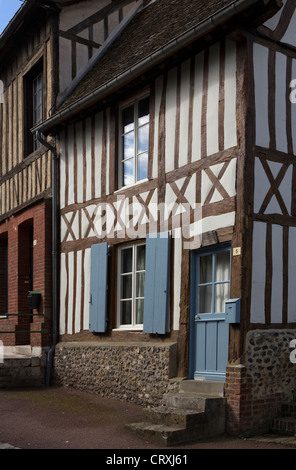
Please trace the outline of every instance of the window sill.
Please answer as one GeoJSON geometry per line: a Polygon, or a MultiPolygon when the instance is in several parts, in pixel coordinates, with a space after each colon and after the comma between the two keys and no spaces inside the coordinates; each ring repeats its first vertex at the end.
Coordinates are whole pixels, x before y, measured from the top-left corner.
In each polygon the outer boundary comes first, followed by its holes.
{"type": "Polygon", "coordinates": [[[1,316],[0,314],[0,319],[7,319],[8,317],[8,315],[6,314],[2,314],[1,316]]]}
{"type": "Polygon", "coordinates": [[[135,183],[128,185],[122,187],[114,192],[115,194],[121,192],[122,192],[126,190],[134,188],[144,183],[149,181],[147,177],[146,179],[144,179],[135,183]]]}
{"type": "Polygon", "coordinates": [[[135,331],[139,332],[143,332],[143,326],[136,327],[128,326],[126,327],[121,327],[112,329],[112,331],[117,332],[135,332],[135,331]]]}

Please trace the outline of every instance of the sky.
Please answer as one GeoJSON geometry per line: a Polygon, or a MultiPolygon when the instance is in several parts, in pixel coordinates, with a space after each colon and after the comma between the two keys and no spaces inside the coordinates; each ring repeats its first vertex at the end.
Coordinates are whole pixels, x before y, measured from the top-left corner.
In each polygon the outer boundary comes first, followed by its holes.
{"type": "Polygon", "coordinates": [[[0,35],[16,12],[21,6],[23,2],[24,1],[18,0],[0,0],[0,35]]]}

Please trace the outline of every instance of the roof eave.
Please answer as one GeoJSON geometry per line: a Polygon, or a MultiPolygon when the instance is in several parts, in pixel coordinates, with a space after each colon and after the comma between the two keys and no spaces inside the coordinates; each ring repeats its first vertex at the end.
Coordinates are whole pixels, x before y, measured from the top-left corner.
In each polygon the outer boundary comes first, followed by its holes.
{"type": "MultiPolygon", "coordinates": [[[[64,121],[74,116],[78,113],[94,104],[101,99],[109,95],[117,89],[125,85],[161,61],[166,59],[179,50],[205,35],[215,28],[229,21],[233,16],[238,14],[249,8],[260,1],[258,0],[234,0],[231,4],[201,22],[197,25],[165,45],[122,73],[71,104],[55,114],[31,130],[33,134],[38,131],[48,135],[52,129],[58,126],[64,121]]],[[[269,0],[264,0],[267,4],[269,0]]]]}

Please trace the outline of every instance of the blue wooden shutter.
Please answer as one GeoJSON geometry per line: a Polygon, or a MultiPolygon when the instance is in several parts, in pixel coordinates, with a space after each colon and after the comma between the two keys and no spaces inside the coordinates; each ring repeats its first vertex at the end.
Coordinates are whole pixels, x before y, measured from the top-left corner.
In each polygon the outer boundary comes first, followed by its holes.
{"type": "Polygon", "coordinates": [[[146,239],[146,261],[145,284],[144,313],[144,320],[143,331],[146,333],[152,333],[165,334],[169,329],[169,271],[170,249],[170,237],[169,233],[159,233],[155,235],[148,235],[146,239]]]}
{"type": "Polygon", "coordinates": [[[107,283],[108,249],[108,244],[105,243],[96,244],[91,246],[91,269],[90,290],[89,331],[94,332],[105,332],[106,330],[107,293],[107,283]]]}

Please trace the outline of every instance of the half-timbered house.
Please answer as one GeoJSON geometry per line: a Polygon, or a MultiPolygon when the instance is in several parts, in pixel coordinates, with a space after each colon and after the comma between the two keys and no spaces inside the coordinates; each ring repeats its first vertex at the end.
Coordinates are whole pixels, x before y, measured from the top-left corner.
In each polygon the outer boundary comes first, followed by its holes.
{"type": "MultiPolygon", "coordinates": [[[[48,372],[50,368],[52,346],[55,342],[57,330],[57,232],[58,228],[57,213],[57,166],[56,153],[51,146],[51,142],[31,132],[31,128],[49,117],[65,93],[69,92],[98,55],[113,41],[135,12],[135,2],[99,0],[85,1],[48,1],[26,0],[22,5],[0,36],[0,156],[0,253],[1,275],[0,300],[0,340],[5,349],[6,356],[12,352],[39,355],[50,348],[48,359],[48,372]]],[[[16,370],[13,379],[17,382],[20,375],[16,370]]]]}
{"type": "Polygon", "coordinates": [[[161,1],[136,1],[135,13],[130,22],[90,65],[83,77],[61,95],[55,112],[34,130],[55,138],[59,162],[60,258],[59,340],[55,353],[55,377],[59,383],[146,405],[159,403],[165,393],[177,386],[179,379],[183,387],[197,385],[212,394],[210,386],[220,385],[219,392],[226,404],[226,429],[232,433],[267,427],[270,418],[278,414],[282,401],[292,399],[295,385],[295,366],[290,360],[290,341],[295,337],[295,154],[296,122],[290,85],[296,74],[296,0],[261,0],[161,1]]]}

